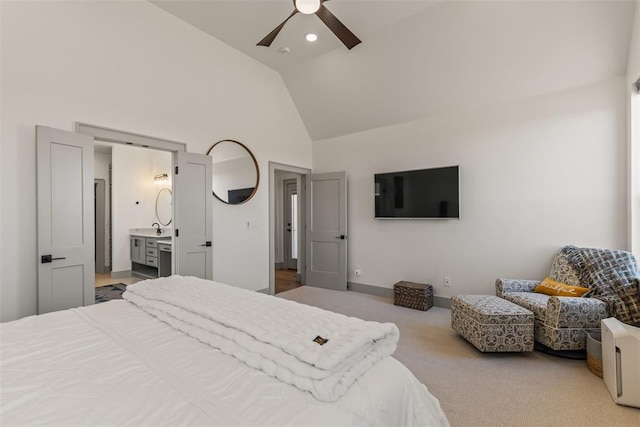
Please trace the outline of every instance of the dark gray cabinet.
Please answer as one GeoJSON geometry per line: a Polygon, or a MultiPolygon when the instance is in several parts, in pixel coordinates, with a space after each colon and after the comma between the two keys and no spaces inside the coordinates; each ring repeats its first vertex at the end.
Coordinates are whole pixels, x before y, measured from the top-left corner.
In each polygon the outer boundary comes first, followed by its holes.
{"type": "Polygon", "coordinates": [[[130,236],[130,245],[131,249],[130,256],[132,263],[138,263],[145,264],[146,258],[146,252],[145,254],[146,246],[146,240],[144,237],[134,236],[130,236]]]}
{"type": "Polygon", "coordinates": [[[170,238],[164,238],[144,237],[132,235],[130,238],[131,254],[130,258],[131,262],[131,271],[133,276],[145,278],[154,278],[162,276],[169,276],[171,273],[171,249],[170,238]]]}
{"type": "Polygon", "coordinates": [[[171,243],[159,241],[157,250],[158,256],[158,273],[159,277],[166,277],[171,275],[172,270],[171,261],[171,257],[172,247],[171,243]]]}

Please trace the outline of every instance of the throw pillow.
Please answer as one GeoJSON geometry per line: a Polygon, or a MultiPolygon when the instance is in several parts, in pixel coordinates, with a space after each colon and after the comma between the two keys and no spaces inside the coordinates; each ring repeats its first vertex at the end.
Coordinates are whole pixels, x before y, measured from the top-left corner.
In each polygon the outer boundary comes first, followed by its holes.
{"type": "Polygon", "coordinates": [[[553,280],[549,277],[547,277],[535,288],[534,292],[554,296],[565,296],[580,297],[590,291],[590,289],[582,287],[569,285],[553,280]]]}

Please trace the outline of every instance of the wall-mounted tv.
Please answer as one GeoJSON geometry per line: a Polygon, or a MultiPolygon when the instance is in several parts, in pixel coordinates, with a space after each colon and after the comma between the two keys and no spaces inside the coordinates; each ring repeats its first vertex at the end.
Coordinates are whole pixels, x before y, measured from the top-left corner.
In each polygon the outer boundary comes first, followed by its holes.
{"type": "Polygon", "coordinates": [[[459,219],[459,166],[445,167],[375,174],[375,218],[432,218],[459,219]]]}

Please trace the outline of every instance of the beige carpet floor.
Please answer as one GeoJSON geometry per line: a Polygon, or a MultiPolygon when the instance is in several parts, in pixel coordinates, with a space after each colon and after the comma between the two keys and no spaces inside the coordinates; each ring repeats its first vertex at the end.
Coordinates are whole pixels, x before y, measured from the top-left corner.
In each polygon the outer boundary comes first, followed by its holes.
{"type": "Polygon", "coordinates": [[[450,310],[434,307],[425,312],[394,306],[391,299],[361,293],[333,291],[304,286],[278,294],[278,296],[363,319],[395,323],[400,329],[400,341],[394,357],[406,365],[439,401],[452,426],[456,427],[477,426],[595,426],[640,426],[640,409],[616,405],[611,398],[602,379],[588,371],[585,360],[573,360],[556,357],[537,352],[523,353],[481,353],[450,328],[450,310]]]}

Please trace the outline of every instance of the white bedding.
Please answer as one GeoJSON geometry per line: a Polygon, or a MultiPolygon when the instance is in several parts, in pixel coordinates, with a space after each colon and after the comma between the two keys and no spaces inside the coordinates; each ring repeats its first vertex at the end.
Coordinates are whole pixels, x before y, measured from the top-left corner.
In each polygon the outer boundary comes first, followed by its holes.
{"type": "Polygon", "coordinates": [[[319,400],[333,402],[343,395],[357,378],[374,364],[395,351],[400,333],[394,324],[366,321],[291,301],[195,277],[172,276],[140,282],[127,287],[124,298],[173,327],[286,383],[310,392],[319,400]]]}
{"type": "Polygon", "coordinates": [[[313,426],[362,425],[381,426],[448,425],[438,402],[404,366],[391,357],[383,358],[355,381],[344,396],[333,403],[320,402],[310,394],[284,383],[178,331],[125,301],[113,301],[104,304],[34,316],[0,325],[0,383],[1,395],[0,422],[3,426],[40,424],[68,426],[103,425],[200,425],[313,426]]]}

